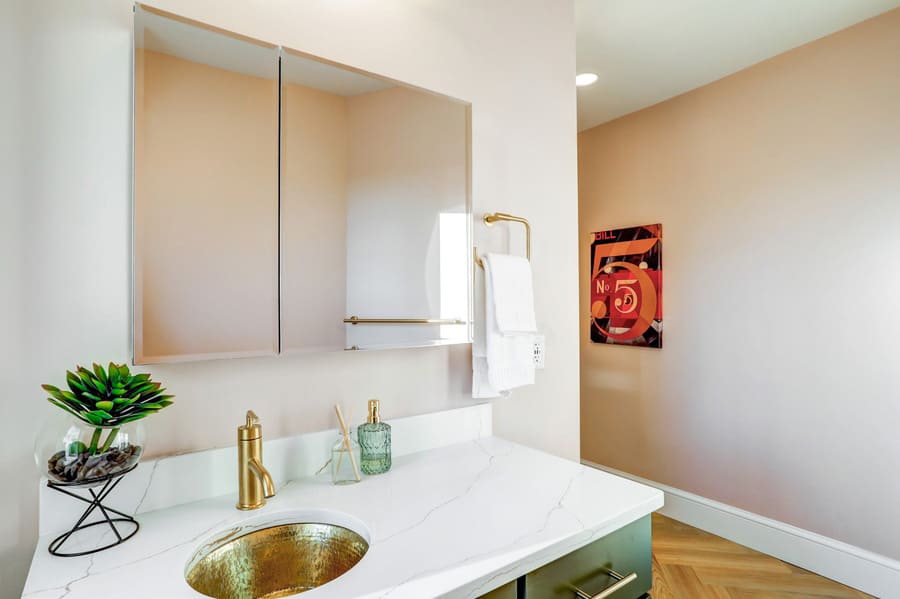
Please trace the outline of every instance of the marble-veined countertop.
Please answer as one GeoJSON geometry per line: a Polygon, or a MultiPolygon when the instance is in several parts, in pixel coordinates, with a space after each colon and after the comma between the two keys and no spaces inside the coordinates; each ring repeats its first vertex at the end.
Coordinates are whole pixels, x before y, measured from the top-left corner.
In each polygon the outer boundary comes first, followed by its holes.
{"type": "Polygon", "coordinates": [[[474,598],[635,521],[664,505],[661,491],[495,437],[488,437],[396,458],[390,473],[364,478],[360,484],[335,486],[324,476],[296,480],[284,485],[265,507],[248,513],[236,510],[234,494],[139,514],[141,529],[135,537],[110,550],[78,558],[53,557],[46,551],[53,534],[40,538],[23,595],[24,599],[173,598],[203,597],[184,582],[185,565],[199,547],[222,531],[263,521],[287,521],[311,509],[336,511],[335,518],[364,523],[371,549],[352,570],[328,584],[303,594],[304,599],[422,599],[432,597],[474,598]]]}

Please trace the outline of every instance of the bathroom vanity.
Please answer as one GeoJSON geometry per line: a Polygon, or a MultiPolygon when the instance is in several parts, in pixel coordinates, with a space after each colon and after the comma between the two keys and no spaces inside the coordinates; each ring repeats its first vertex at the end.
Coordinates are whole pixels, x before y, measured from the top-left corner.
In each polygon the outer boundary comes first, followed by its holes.
{"type": "Polygon", "coordinates": [[[393,468],[386,474],[364,478],[358,485],[334,486],[327,475],[293,478],[293,473],[312,474],[326,455],[334,430],[265,443],[265,458],[279,489],[263,508],[248,513],[235,510],[236,480],[234,447],[144,462],[110,503],[136,512],[142,528],[134,538],[112,550],[79,558],[59,558],[48,555],[47,544],[69,516],[57,514],[64,504],[53,505],[54,496],[42,492],[41,535],[23,596],[28,599],[119,597],[202,597],[184,580],[189,563],[207,543],[277,524],[316,521],[345,527],[365,539],[369,550],[348,573],[302,596],[337,599],[370,598],[488,597],[492,599],[577,597],[574,586],[591,598],[615,582],[608,572],[638,575],[611,598],[638,599],[650,586],[649,514],[664,504],[661,491],[492,436],[489,404],[454,411],[391,421],[398,439],[393,468]]]}
{"type": "Polygon", "coordinates": [[[496,589],[482,596],[482,599],[536,599],[613,599],[650,598],[647,594],[652,584],[651,543],[651,519],[648,515],[628,525],[496,589]]]}

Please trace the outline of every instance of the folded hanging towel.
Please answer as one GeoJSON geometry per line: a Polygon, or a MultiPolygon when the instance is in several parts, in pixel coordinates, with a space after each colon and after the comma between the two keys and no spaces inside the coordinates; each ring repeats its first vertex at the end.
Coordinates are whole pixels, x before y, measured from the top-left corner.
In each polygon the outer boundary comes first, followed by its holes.
{"type": "Polygon", "coordinates": [[[532,273],[530,261],[524,257],[502,254],[490,254],[490,270],[485,269],[485,276],[490,278],[492,286],[494,314],[499,331],[504,335],[533,334],[537,332],[534,306],[532,273]]]}
{"type": "Polygon", "coordinates": [[[478,399],[486,399],[509,396],[509,392],[495,389],[490,385],[488,378],[488,370],[486,340],[486,329],[484,292],[482,288],[476,286],[475,290],[474,305],[481,310],[474,319],[472,354],[473,375],[472,388],[472,397],[478,399]]]}
{"type": "Polygon", "coordinates": [[[530,265],[525,272],[517,266],[507,270],[505,258],[513,258],[505,255],[487,254],[483,259],[485,276],[484,302],[475,304],[484,306],[484,318],[476,318],[473,345],[473,398],[507,397],[512,388],[534,383],[533,333],[536,329],[534,321],[530,265]],[[511,326],[507,335],[499,330],[496,315],[501,302],[497,298],[495,281],[504,288],[500,295],[511,300],[516,291],[527,296],[520,306],[508,312],[507,321],[511,326]],[[500,269],[510,271],[496,280],[492,275],[492,266],[499,262],[505,263],[500,269]],[[529,328],[528,332],[520,331],[513,327],[529,328]],[[520,280],[527,273],[527,281],[520,280]],[[530,308],[530,323],[527,316],[530,308]]]}

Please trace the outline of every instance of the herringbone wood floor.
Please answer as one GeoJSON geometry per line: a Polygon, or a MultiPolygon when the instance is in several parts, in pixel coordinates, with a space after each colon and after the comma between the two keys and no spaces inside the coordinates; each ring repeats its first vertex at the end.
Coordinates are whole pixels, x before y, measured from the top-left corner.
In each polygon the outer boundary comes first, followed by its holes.
{"type": "Polygon", "coordinates": [[[858,599],[870,596],[758,552],[660,515],[653,513],[653,587],[651,593],[653,599],[858,599]]]}

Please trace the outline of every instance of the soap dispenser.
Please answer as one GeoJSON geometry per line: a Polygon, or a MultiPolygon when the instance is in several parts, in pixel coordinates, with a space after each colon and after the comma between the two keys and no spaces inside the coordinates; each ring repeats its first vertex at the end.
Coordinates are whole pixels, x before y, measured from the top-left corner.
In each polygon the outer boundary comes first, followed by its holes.
{"type": "Polygon", "coordinates": [[[391,451],[391,426],[381,421],[379,400],[371,398],[368,402],[368,413],[367,422],[359,426],[357,430],[357,436],[361,451],[361,471],[369,475],[384,473],[390,470],[392,464],[391,451]]]}

